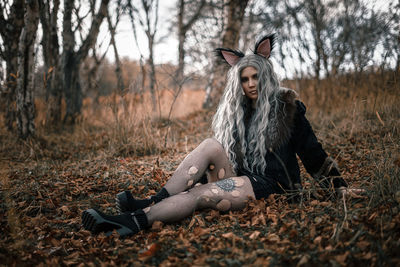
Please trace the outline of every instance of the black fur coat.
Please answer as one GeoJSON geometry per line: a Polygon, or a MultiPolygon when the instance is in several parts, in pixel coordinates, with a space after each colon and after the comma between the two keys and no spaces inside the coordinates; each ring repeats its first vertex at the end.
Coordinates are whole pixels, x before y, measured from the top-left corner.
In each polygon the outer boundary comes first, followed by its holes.
{"type": "MultiPolygon", "coordinates": [[[[240,167],[236,171],[238,175],[246,175],[255,180],[262,179],[275,182],[284,191],[291,191],[301,188],[300,169],[296,155],[298,155],[309,174],[320,182],[321,186],[325,188],[337,188],[343,186],[347,186],[346,182],[341,178],[339,170],[333,159],[328,156],[317,139],[309,122],[305,116],[306,108],[304,104],[296,99],[297,94],[292,90],[283,88],[277,94],[276,101],[271,102],[271,111],[269,117],[269,124],[267,128],[269,152],[266,153],[265,158],[267,165],[264,175],[249,172],[240,167]]],[[[243,165],[243,154],[242,156],[239,149],[235,149],[237,156],[239,166],[243,165]]],[[[244,123],[248,123],[251,119],[247,119],[244,123]]],[[[254,188],[257,196],[257,189],[254,188]]]]}

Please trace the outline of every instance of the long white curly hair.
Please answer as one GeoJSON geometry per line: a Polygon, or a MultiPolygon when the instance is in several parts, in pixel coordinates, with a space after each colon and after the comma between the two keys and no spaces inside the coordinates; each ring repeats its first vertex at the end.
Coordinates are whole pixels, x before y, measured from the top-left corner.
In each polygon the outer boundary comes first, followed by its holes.
{"type": "Polygon", "coordinates": [[[276,93],[280,87],[278,79],[270,60],[255,54],[251,54],[245,56],[229,70],[227,78],[227,83],[222,97],[212,122],[212,129],[216,138],[223,146],[234,169],[244,168],[249,171],[263,175],[267,164],[264,156],[270,146],[267,143],[267,128],[269,124],[269,115],[271,111],[271,102],[276,101],[276,93]],[[258,96],[255,109],[250,121],[247,131],[247,139],[246,136],[246,129],[244,120],[246,113],[251,107],[250,101],[243,93],[240,76],[243,69],[250,66],[253,67],[258,71],[258,81],[257,86],[258,96]],[[234,150],[237,141],[240,145],[240,150],[243,156],[243,166],[238,166],[237,156],[234,150]]]}

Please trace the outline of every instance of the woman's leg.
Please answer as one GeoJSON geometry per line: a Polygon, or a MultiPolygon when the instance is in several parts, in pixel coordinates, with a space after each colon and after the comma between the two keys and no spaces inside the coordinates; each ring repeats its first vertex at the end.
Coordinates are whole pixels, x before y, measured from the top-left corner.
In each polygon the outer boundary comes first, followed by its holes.
{"type": "Polygon", "coordinates": [[[186,156],[172,176],[168,181],[164,187],[171,196],[187,190],[197,183],[207,170],[208,174],[209,182],[215,181],[233,176],[235,175],[233,171],[225,151],[221,144],[215,138],[208,138],[202,142],[199,146],[186,156]]]}
{"type": "Polygon", "coordinates": [[[127,191],[117,194],[117,207],[122,212],[135,210],[144,208],[154,203],[157,203],[166,198],[189,189],[199,182],[202,176],[207,172],[209,181],[210,182],[230,177],[235,175],[233,171],[225,151],[221,144],[215,138],[208,138],[202,142],[199,146],[186,156],[172,176],[161,190],[154,196],[147,199],[137,200],[133,198],[130,192],[127,191]]]}
{"type": "Polygon", "coordinates": [[[148,207],[143,210],[147,216],[148,224],[151,225],[154,221],[171,222],[178,221],[190,215],[196,210],[206,208],[216,209],[222,211],[235,210],[239,210],[245,207],[246,201],[250,198],[255,198],[252,186],[249,178],[245,176],[233,177],[224,179],[192,188],[188,191],[181,192],[181,193],[170,197],[150,207],[148,207]]]}
{"type": "Polygon", "coordinates": [[[198,186],[170,197],[152,206],[148,207],[143,210],[140,209],[134,212],[113,216],[105,214],[97,210],[91,209],[84,211],[82,215],[82,223],[84,228],[96,234],[104,231],[108,236],[115,230],[122,236],[136,234],[141,230],[151,226],[153,222],[160,221],[168,223],[180,220],[190,215],[196,210],[206,208],[216,209],[221,211],[238,210],[244,208],[247,200],[255,197],[251,183],[248,177],[243,176],[223,179],[218,181],[198,186]]]}

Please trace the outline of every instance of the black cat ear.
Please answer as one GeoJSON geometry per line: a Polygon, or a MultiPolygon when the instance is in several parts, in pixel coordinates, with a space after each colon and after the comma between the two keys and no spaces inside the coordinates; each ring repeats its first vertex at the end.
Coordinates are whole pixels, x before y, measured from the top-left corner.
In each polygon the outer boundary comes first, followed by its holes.
{"type": "Polygon", "coordinates": [[[276,39],[276,35],[274,34],[270,34],[272,35],[267,35],[263,37],[256,43],[254,53],[264,57],[268,59],[269,58],[274,45],[276,39]]]}
{"type": "Polygon", "coordinates": [[[217,48],[216,51],[216,55],[222,59],[226,62],[231,66],[234,66],[244,55],[242,52],[224,48],[217,48]]]}

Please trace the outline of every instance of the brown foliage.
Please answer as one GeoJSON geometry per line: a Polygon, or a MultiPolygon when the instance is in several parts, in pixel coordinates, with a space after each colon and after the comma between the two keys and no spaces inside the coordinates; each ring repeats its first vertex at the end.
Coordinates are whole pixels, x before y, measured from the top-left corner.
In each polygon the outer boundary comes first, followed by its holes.
{"type": "Polygon", "coordinates": [[[298,203],[289,202],[290,195],[272,196],[266,200],[250,201],[244,211],[224,213],[212,210],[197,212],[180,223],[164,225],[158,221],[151,229],[122,240],[115,234],[109,237],[102,235],[94,236],[81,228],[80,213],[90,207],[97,207],[109,213],[116,213],[113,201],[116,193],[129,189],[138,197],[144,197],[157,191],[165,182],[187,153],[206,137],[210,136],[209,127],[213,111],[201,111],[181,119],[173,119],[169,124],[164,120],[147,119],[131,128],[122,122],[119,126],[127,141],[117,136],[117,124],[92,125],[86,118],[73,132],[64,131],[62,135],[39,132],[40,138],[23,142],[17,140],[2,130],[0,134],[0,168],[1,186],[0,222],[2,234],[0,238],[0,261],[7,265],[180,265],[297,265],[304,266],[327,265],[399,265],[400,216],[399,111],[398,81],[392,79],[390,74],[382,78],[377,74],[346,82],[343,77],[333,81],[323,81],[316,87],[313,81],[300,81],[300,96],[308,106],[307,115],[324,147],[338,162],[344,177],[352,187],[367,189],[360,198],[326,199],[323,193],[303,170],[304,190],[298,203]],[[314,88],[324,88],[319,93],[323,96],[330,87],[329,97],[316,97],[314,88]],[[153,144],[155,150],[144,152],[145,142],[153,144]],[[165,134],[169,131],[167,146],[163,147],[165,134]],[[353,91],[345,91],[346,86],[353,91]]]}

